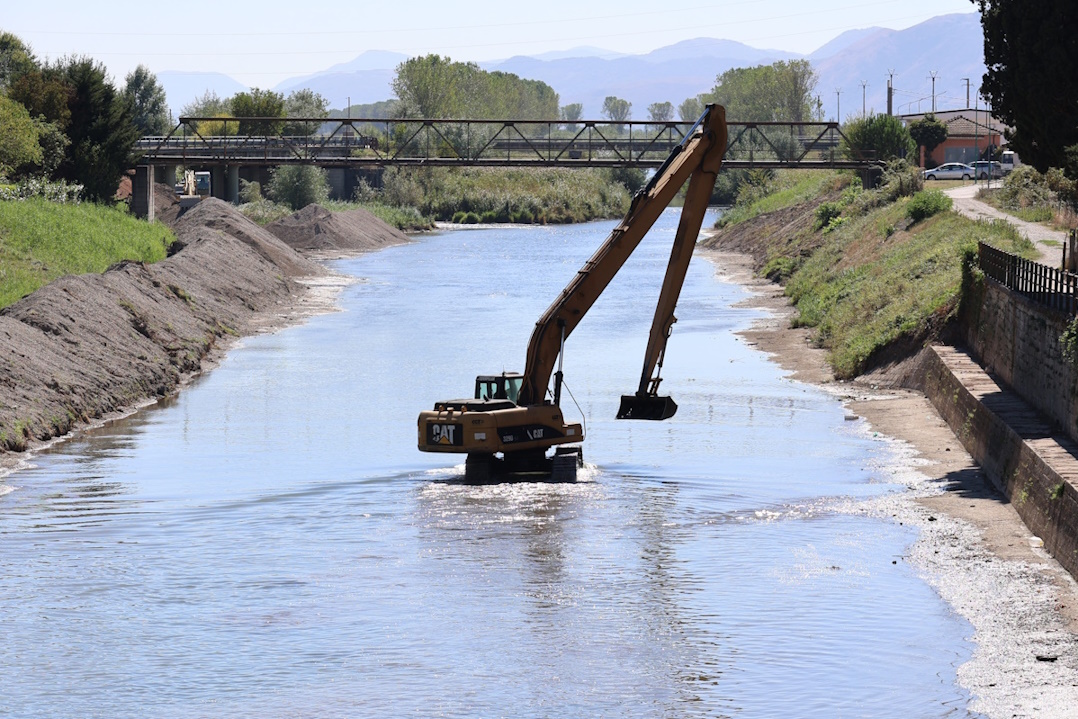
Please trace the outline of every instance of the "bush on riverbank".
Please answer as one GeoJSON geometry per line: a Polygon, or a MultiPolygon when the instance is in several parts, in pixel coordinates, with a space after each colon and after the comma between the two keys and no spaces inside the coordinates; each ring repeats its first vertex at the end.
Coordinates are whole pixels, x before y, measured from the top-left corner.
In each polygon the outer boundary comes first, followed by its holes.
{"type": "Polygon", "coordinates": [[[816,328],[816,343],[830,350],[830,361],[838,378],[856,376],[886,359],[901,356],[939,334],[959,304],[963,255],[981,239],[1005,250],[1031,256],[1033,247],[1007,223],[975,222],[945,210],[914,223],[909,213],[920,215],[918,203],[907,194],[916,192],[917,184],[906,182],[905,173],[897,172],[891,181],[903,183],[901,189],[890,183],[877,190],[862,191],[859,178],[847,173],[821,173],[825,177],[795,179],[779,173],[773,192],[735,210],[709,245],[753,253],[762,274],[786,284],[786,292],[799,310],[798,325],[816,328]]]}
{"type": "MultiPolygon", "coordinates": [[[[332,211],[339,212],[357,209],[364,209],[388,224],[404,232],[431,230],[435,225],[430,219],[422,216],[415,208],[390,206],[377,201],[355,202],[328,201],[319,204],[332,211]]],[[[290,215],[294,212],[289,205],[278,203],[263,198],[240,205],[238,209],[249,219],[260,225],[264,226],[290,215]]]]}
{"type": "Polygon", "coordinates": [[[62,275],[105,271],[110,265],[125,259],[151,263],[164,259],[167,248],[176,237],[163,225],[143,222],[121,210],[96,204],[60,204],[36,198],[17,201],[0,201],[0,308],[5,307],[62,275]]]}
{"type": "Polygon", "coordinates": [[[444,221],[512,222],[545,224],[579,222],[600,218],[620,217],[627,211],[630,198],[629,191],[609,173],[597,170],[537,169],[467,169],[424,168],[420,169],[389,169],[384,176],[384,189],[374,192],[373,199],[392,207],[416,209],[421,215],[444,221]]]}

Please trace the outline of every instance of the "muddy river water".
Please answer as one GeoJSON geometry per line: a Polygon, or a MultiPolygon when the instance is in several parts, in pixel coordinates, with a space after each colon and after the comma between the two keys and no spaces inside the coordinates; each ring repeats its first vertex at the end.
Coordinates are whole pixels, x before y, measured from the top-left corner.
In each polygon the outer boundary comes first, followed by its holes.
{"type": "Polygon", "coordinates": [[[567,344],[567,416],[587,419],[586,469],[577,485],[465,486],[458,460],[416,452],[416,414],[439,399],[468,395],[476,374],[519,369],[534,322],[613,225],[455,230],[335,265],[360,279],[340,296],[341,311],[283,331],[246,339],[214,370],[173,399],[59,445],[0,483],[0,715],[8,717],[967,717],[968,692],[956,683],[956,669],[971,656],[970,629],[901,558],[917,535],[908,527],[849,509],[860,501],[903,489],[884,472],[888,450],[824,392],[786,379],[782,371],[734,335],[759,313],[734,306],[746,293],[715,279],[715,267],[699,259],[691,267],[666,361],[664,387],[681,405],[677,416],[661,424],[614,421],[620,395],[633,391],[677,214],[670,210],[567,344]]]}

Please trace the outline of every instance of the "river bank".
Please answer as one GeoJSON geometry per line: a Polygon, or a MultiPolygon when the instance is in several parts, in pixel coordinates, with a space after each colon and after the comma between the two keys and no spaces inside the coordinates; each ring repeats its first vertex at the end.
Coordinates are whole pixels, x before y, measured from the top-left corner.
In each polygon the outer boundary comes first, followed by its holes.
{"type": "Polygon", "coordinates": [[[744,305],[765,310],[768,316],[740,334],[747,343],[768,354],[795,379],[823,387],[844,403],[849,421],[862,422],[864,432],[889,445],[890,460],[877,469],[892,482],[906,485],[907,490],[866,502],[853,502],[835,508],[839,511],[870,514],[917,527],[921,537],[900,560],[911,563],[951,607],[973,625],[977,648],[972,659],[958,669],[959,681],[977,697],[969,708],[991,717],[1069,717],[1078,701],[1078,583],[1039,546],[1017,513],[973,461],[923,393],[893,388],[896,374],[916,369],[908,365],[849,381],[836,380],[827,363],[827,352],[812,345],[810,329],[791,327],[795,312],[781,286],[756,275],[758,261],[745,253],[708,249],[704,253],[723,279],[741,285],[754,294],[744,305]]]}
{"type": "Polygon", "coordinates": [[[406,236],[362,210],[334,214],[314,206],[263,229],[226,203],[210,199],[182,215],[164,212],[178,238],[167,259],[155,264],[122,261],[104,273],[62,277],[0,312],[0,332],[5,348],[0,365],[0,476],[22,465],[25,451],[37,449],[78,429],[130,413],[171,394],[212,365],[237,338],[268,331],[332,310],[335,294],[350,281],[315,260],[353,255],[408,241],[406,236]]]}

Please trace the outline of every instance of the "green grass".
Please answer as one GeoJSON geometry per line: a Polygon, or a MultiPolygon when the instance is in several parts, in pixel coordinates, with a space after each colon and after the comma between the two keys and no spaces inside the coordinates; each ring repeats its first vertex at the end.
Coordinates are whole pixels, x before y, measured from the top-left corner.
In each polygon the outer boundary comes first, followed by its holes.
{"type": "Polygon", "coordinates": [[[759,197],[753,197],[750,202],[739,202],[724,213],[715,226],[723,227],[735,225],[761,215],[794,206],[820,197],[830,191],[837,191],[854,181],[861,182],[855,175],[818,170],[787,171],[783,170],[777,172],[774,180],[769,184],[767,193],[759,197]]]}
{"type": "Polygon", "coordinates": [[[176,238],[164,225],[143,222],[118,209],[94,204],[56,204],[38,198],[19,201],[0,201],[0,308],[5,307],[60,276],[71,274],[102,272],[114,263],[125,259],[146,262],[155,262],[165,258],[167,246],[176,238]]]}
{"type": "Polygon", "coordinates": [[[786,291],[799,309],[799,324],[816,328],[818,344],[829,349],[831,364],[839,377],[853,377],[866,369],[870,359],[893,343],[903,341],[917,342],[936,332],[958,307],[961,286],[963,253],[982,239],[1004,250],[1032,256],[1032,245],[1005,222],[975,222],[946,211],[897,231],[906,221],[908,197],[851,219],[814,242],[819,245],[791,275],[786,291]]]}

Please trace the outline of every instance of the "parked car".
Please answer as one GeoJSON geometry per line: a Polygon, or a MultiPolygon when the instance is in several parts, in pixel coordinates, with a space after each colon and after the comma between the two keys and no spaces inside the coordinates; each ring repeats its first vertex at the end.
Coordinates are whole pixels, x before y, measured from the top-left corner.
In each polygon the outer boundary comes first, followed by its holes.
{"type": "Polygon", "coordinates": [[[968,165],[961,163],[946,163],[932,169],[927,169],[923,171],[923,177],[927,180],[935,180],[954,179],[971,180],[974,176],[974,168],[968,165]]]}
{"type": "Polygon", "coordinates": [[[977,179],[1001,178],[1004,174],[1003,167],[1000,162],[978,161],[972,164],[976,172],[977,179]]]}

